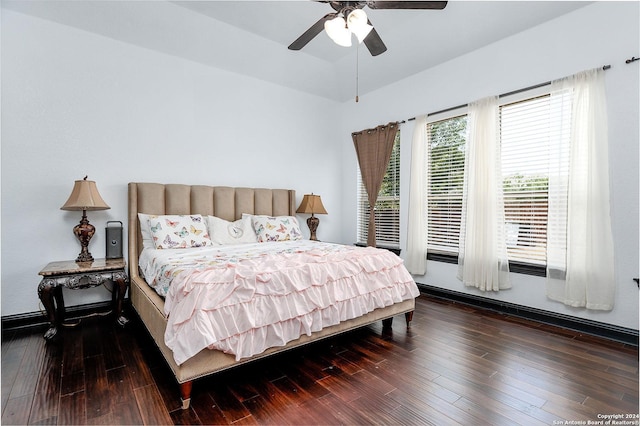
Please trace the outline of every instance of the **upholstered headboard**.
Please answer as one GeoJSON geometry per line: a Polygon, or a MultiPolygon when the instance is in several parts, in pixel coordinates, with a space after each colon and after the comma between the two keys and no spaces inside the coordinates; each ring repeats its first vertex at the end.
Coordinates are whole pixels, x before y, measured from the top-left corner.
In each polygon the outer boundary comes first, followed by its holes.
{"type": "Polygon", "coordinates": [[[145,183],[139,183],[133,182],[128,184],[129,202],[128,227],[129,263],[131,269],[137,269],[138,257],[142,249],[142,241],[137,214],[141,213],[162,215],[167,214],[192,214],[213,215],[229,221],[240,219],[243,213],[270,215],[274,216],[285,215],[294,215],[296,207],[295,191],[285,189],[239,188],[220,186],[145,183]]]}

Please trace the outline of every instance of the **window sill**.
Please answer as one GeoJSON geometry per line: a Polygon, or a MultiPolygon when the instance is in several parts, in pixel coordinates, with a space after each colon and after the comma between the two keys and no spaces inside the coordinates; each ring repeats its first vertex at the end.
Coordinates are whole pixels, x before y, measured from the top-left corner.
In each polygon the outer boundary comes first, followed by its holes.
{"type": "MultiPolygon", "coordinates": [[[[509,262],[509,270],[510,272],[542,277],[546,277],[546,267],[544,266],[530,264],[519,262],[509,262]]],[[[438,252],[427,252],[427,260],[453,264],[458,264],[458,255],[447,254],[438,252]]]]}
{"type": "MultiPolygon", "coordinates": [[[[399,247],[380,245],[378,245],[375,247],[388,250],[392,252],[398,256],[400,256],[401,250],[399,247]]],[[[364,243],[354,243],[355,246],[361,247],[365,247],[368,246],[364,243]]]]}

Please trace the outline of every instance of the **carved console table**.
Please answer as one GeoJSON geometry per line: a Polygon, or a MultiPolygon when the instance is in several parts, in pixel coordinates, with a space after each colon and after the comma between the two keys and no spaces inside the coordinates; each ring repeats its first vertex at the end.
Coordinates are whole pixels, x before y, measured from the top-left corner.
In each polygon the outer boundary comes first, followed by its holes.
{"type": "Polygon", "coordinates": [[[77,289],[84,289],[98,286],[110,281],[114,282],[113,295],[114,310],[116,321],[120,326],[124,326],[129,320],[122,315],[122,306],[128,283],[128,277],[126,273],[126,262],[122,259],[96,259],[91,262],[59,261],[50,263],[38,273],[43,277],[38,287],[38,295],[46,310],[47,316],[51,326],[44,335],[45,339],[50,340],[57,334],[58,328],[64,320],[65,310],[62,288],[77,289]]]}

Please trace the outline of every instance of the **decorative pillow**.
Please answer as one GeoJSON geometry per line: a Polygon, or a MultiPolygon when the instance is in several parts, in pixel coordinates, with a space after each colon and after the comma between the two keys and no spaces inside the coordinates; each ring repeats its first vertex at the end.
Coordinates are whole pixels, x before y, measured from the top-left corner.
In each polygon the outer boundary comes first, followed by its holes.
{"type": "Polygon", "coordinates": [[[243,218],[233,222],[230,222],[214,216],[207,216],[208,228],[210,237],[213,242],[219,244],[225,244],[229,245],[245,243],[253,243],[257,242],[256,234],[254,232],[250,216],[243,216],[243,218]]]}
{"type": "Polygon", "coordinates": [[[149,226],[154,245],[156,249],[173,249],[212,246],[213,244],[210,239],[205,221],[201,215],[150,215],[148,219],[149,226]]]}
{"type": "Polygon", "coordinates": [[[298,222],[296,217],[292,216],[276,216],[278,217],[259,215],[251,215],[254,230],[259,242],[291,241],[303,239],[298,222]]]}

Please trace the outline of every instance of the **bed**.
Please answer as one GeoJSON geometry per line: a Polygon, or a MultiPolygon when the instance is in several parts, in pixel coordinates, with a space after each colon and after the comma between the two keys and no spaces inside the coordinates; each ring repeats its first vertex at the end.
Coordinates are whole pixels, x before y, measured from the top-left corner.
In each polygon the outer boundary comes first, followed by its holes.
{"type": "MultiPolygon", "coordinates": [[[[172,321],[179,314],[165,314],[165,303],[172,306],[177,304],[164,297],[145,280],[143,270],[148,274],[149,265],[153,263],[147,255],[149,250],[144,250],[143,235],[139,213],[152,217],[168,215],[193,215],[205,218],[214,217],[221,221],[231,223],[243,219],[243,215],[252,217],[255,225],[256,218],[295,217],[296,202],[294,189],[235,188],[220,186],[148,183],[131,182],[128,186],[129,211],[128,216],[128,242],[130,285],[130,298],[132,305],[171,369],[180,388],[180,394],[183,410],[189,407],[193,381],[226,369],[341,333],[382,320],[385,325],[389,326],[394,316],[404,314],[408,327],[415,305],[415,298],[418,294],[417,288],[411,279],[412,286],[405,285],[401,296],[394,295],[394,301],[366,312],[354,318],[346,317],[335,324],[318,327],[307,327],[298,337],[262,350],[258,345],[257,353],[252,352],[241,354],[208,348],[192,349],[192,353],[185,354],[174,345],[171,349],[165,342],[165,333],[178,328],[172,321]],[[146,266],[140,267],[139,260],[146,266]]],[[[293,244],[292,252],[303,250],[300,246],[307,246],[314,243],[306,240],[286,242],[249,244],[245,247],[275,247],[279,245],[293,244]]],[[[335,250],[341,258],[348,256],[362,256],[358,249],[350,246],[340,248],[318,245],[312,250],[335,250]]],[[[383,250],[367,248],[389,263],[390,257],[377,252],[391,253],[383,250]]],[[[190,277],[203,271],[184,273],[184,268],[175,276],[190,277]]],[[[408,274],[402,265],[394,269],[399,274],[408,274]]],[[[180,334],[176,331],[168,344],[180,339],[180,334]]],[[[193,297],[191,303],[199,304],[205,297],[193,297]]],[[[204,247],[208,250],[217,250],[217,247],[204,247]]],[[[155,250],[167,254],[167,250],[155,250]]],[[[205,309],[206,315],[211,312],[205,309]]]]}

